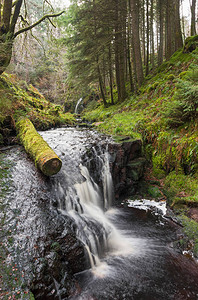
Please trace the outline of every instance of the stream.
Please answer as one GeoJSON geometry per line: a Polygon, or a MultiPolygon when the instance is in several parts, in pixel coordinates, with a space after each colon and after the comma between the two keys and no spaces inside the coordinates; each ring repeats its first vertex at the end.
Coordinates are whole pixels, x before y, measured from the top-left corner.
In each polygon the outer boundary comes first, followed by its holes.
{"type": "Polygon", "coordinates": [[[166,217],[166,210],[165,203],[158,204],[153,201],[125,201],[120,205],[115,206],[113,181],[110,167],[112,159],[107,146],[114,142],[111,138],[86,129],[60,128],[40,133],[61,159],[63,163],[61,171],[56,175],[48,178],[39,172],[20,146],[16,146],[7,152],[7,158],[13,162],[12,173],[12,187],[7,197],[5,230],[12,230],[12,243],[7,245],[8,252],[7,263],[14,263],[22,275],[22,286],[27,285],[37,299],[104,300],[167,300],[198,299],[198,265],[195,260],[182,254],[177,245],[181,233],[179,226],[166,217]]]}

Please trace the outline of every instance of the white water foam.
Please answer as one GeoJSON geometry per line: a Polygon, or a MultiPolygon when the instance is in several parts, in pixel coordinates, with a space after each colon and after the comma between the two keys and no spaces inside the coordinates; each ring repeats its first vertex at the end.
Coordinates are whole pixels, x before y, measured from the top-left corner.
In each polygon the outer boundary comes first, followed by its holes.
{"type": "Polygon", "coordinates": [[[165,216],[167,211],[166,205],[166,201],[162,201],[158,202],[153,200],[140,199],[142,200],[127,200],[127,203],[128,207],[133,207],[138,209],[147,211],[150,210],[154,209],[157,214],[162,214],[160,215],[165,216]]]}

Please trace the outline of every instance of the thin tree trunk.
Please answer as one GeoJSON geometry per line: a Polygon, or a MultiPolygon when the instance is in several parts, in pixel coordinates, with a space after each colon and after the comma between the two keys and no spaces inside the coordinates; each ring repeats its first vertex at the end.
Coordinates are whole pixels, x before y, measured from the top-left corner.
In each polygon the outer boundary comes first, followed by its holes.
{"type": "Polygon", "coordinates": [[[132,23],[132,27],[133,33],[132,31],[133,43],[133,48],[135,61],[135,65],[134,63],[136,73],[138,86],[140,87],[143,81],[144,75],[143,77],[143,72],[142,61],[140,44],[139,33],[139,21],[138,14],[139,16],[138,7],[139,1],[135,0],[131,0],[131,7],[132,23]]]}
{"type": "Polygon", "coordinates": [[[149,34],[150,30],[149,26],[150,28],[149,23],[149,0],[146,1],[147,11],[147,47],[146,62],[146,76],[148,75],[149,71],[149,34]]]}
{"type": "Polygon", "coordinates": [[[182,35],[180,19],[180,0],[175,0],[175,50],[176,52],[179,48],[183,47],[182,35]]]}
{"type": "Polygon", "coordinates": [[[192,0],[191,9],[191,36],[196,35],[196,29],[195,22],[196,24],[195,19],[195,12],[196,4],[196,0],[192,0]]]}
{"type": "Polygon", "coordinates": [[[167,7],[166,5],[166,59],[168,60],[174,52],[175,49],[174,44],[173,31],[174,25],[174,8],[173,1],[171,0],[167,0],[166,3],[167,7]]]}
{"type": "Polygon", "coordinates": [[[150,22],[151,26],[150,27],[151,43],[151,59],[152,69],[154,69],[155,65],[154,54],[155,56],[154,45],[154,32],[153,23],[154,17],[154,13],[153,8],[154,10],[153,4],[153,0],[151,0],[151,17],[150,22]]]}
{"type": "MultiPolygon", "coordinates": [[[[130,42],[131,38],[130,40],[131,30],[131,23],[130,18],[128,15],[128,19],[127,36],[127,56],[129,72],[130,89],[131,92],[134,92],[134,86],[133,79],[132,68],[131,57],[130,48],[131,44],[130,42]]],[[[128,1],[129,13],[130,15],[131,9],[130,0],[128,1]]]]}
{"type": "Polygon", "coordinates": [[[145,19],[145,0],[143,0],[142,7],[142,23],[143,21],[142,30],[142,36],[143,34],[142,39],[143,48],[142,50],[143,56],[143,61],[145,66],[146,64],[146,50],[145,35],[145,26],[146,28],[145,19]]]}
{"type": "Polygon", "coordinates": [[[108,54],[109,58],[109,63],[108,61],[109,68],[110,84],[110,90],[111,98],[111,102],[112,106],[114,104],[113,89],[113,79],[112,64],[112,57],[111,48],[111,44],[109,44],[109,50],[108,54]]]}
{"type": "Polygon", "coordinates": [[[163,56],[164,42],[164,11],[163,0],[159,0],[158,4],[159,12],[159,28],[160,26],[159,33],[159,42],[158,59],[158,66],[162,64],[163,60],[163,56]]]}

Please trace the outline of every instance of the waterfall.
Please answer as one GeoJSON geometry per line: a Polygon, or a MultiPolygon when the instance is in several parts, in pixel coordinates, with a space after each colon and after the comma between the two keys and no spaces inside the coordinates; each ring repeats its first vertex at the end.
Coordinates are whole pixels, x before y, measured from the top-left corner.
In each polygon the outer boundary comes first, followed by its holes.
{"type": "MultiPolygon", "coordinates": [[[[96,177],[100,178],[102,188],[96,183],[90,174],[89,169],[89,161],[88,156],[84,155],[87,158],[83,162],[81,158],[82,154],[75,150],[78,145],[78,143],[70,147],[68,139],[67,143],[63,146],[67,147],[66,152],[69,154],[62,157],[63,163],[61,172],[61,176],[54,177],[53,188],[57,197],[58,209],[63,215],[67,215],[74,220],[76,227],[76,235],[83,245],[89,262],[89,266],[93,267],[100,264],[100,258],[107,252],[116,247],[119,243],[115,244],[115,240],[119,239],[119,235],[115,228],[108,219],[106,215],[106,212],[111,206],[113,198],[113,183],[109,165],[110,155],[108,152],[108,143],[91,147],[88,153],[92,152],[91,159],[95,164],[96,177]],[[72,147],[75,148],[73,152],[72,147]]],[[[87,142],[84,138],[86,144],[84,149],[81,140],[79,151],[84,152],[87,146],[87,142]]]]}
{"type": "MultiPolygon", "coordinates": [[[[106,210],[110,207],[112,199],[112,193],[113,187],[111,175],[109,169],[108,153],[103,153],[103,166],[101,170],[101,176],[103,180],[103,195],[98,185],[94,181],[85,165],[79,164],[79,170],[82,176],[80,182],[76,183],[71,187],[65,187],[59,183],[58,188],[58,194],[60,195],[59,202],[59,210],[64,214],[68,214],[75,222],[77,226],[76,232],[77,236],[83,244],[91,267],[101,264],[99,258],[103,253],[111,248],[110,240],[115,233],[115,228],[108,220],[105,215],[103,208],[106,210]]],[[[65,182],[67,182],[66,178],[65,182]]]]}
{"type": "Polygon", "coordinates": [[[77,102],[75,109],[74,113],[75,112],[76,115],[78,112],[78,108],[83,99],[84,98],[80,98],[77,102]]]}

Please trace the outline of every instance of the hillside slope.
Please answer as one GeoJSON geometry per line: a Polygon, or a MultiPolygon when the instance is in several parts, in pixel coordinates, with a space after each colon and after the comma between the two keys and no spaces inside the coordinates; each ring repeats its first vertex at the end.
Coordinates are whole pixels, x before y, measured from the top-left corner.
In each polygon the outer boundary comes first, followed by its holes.
{"type": "Polygon", "coordinates": [[[43,130],[47,129],[64,124],[70,124],[70,125],[75,123],[75,119],[72,115],[68,113],[64,114],[61,106],[53,104],[48,101],[41,95],[37,89],[23,81],[21,81],[13,75],[11,75],[4,73],[0,78],[0,145],[9,144],[15,142],[15,122],[18,118],[23,117],[28,117],[33,123],[37,130],[43,130]]]}

